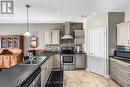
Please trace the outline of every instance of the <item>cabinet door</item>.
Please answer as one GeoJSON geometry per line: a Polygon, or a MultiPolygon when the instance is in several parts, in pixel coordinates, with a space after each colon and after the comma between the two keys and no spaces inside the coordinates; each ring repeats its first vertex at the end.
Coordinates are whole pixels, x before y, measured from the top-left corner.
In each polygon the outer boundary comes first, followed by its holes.
{"type": "Polygon", "coordinates": [[[60,44],[60,31],[58,30],[53,30],[52,33],[52,44],[56,44],[54,45],[59,44],[60,44]]]}
{"type": "Polygon", "coordinates": [[[2,37],[0,38],[1,42],[0,40],[1,44],[0,42],[1,46],[0,47],[3,48],[7,48],[7,38],[6,37],[2,37]]]}
{"type": "Polygon", "coordinates": [[[76,68],[78,69],[82,68],[80,69],[85,68],[86,68],[86,58],[85,54],[78,54],[74,55],[76,56],[76,68]]]}
{"type": "Polygon", "coordinates": [[[46,70],[44,66],[42,66],[41,69],[41,87],[45,87],[47,81],[46,80],[46,70]]]}
{"type": "Polygon", "coordinates": [[[60,59],[60,54],[55,54],[54,57],[54,69],[60,69],[61,68],[60,59]]]}
{"type": "Polygon", "coordinates": [[[82,30],[75,30],[75,42],[73,43],[78,44],[84,44],[84,42],[85,32],[82,30]]]}
{"type": "Polygon", "coordinates": [[[11,67],[17,64],[18,64],[18,58],[16,56],[12,56],[10,57],[11,59],[11,67]]]}
{"type": "Polygon", "coordinates": [[[10,37],[7,37],[7,48],[13,48],[13,39],[10,35],[10,37]]]}
{"type": "Polygon", "coordinates": [[[44,43],[45,44],[51,44],[51,31],[46,31],[43,33],[44,43]]]}
{"type": "Polygon", "coordinates": [[[130,37],[129,39],[130,33],[129,35],[130,29],[129,28],[130,24],[128,23],[124,23],[117,25],[117,45],[122,45],[129,46],[129,41],[130,37]]]}
{"type": "Polygon", "coordinates": [[[2,56],[0,56],[0,68],[2,68],[3,60],[2,56]]]}
{"type": "Polygon", "coordinates": [[[10,68],[10,57],[8,56],[3,56],[3,68],[10,68]]]}
{"type": "Polygon", "coordinates": [[[14,42],[14,46],[12,46],[16,49],[20,47],[19,44],[19,37],[14,37],[14,41],[12,42],[14,42]]]}

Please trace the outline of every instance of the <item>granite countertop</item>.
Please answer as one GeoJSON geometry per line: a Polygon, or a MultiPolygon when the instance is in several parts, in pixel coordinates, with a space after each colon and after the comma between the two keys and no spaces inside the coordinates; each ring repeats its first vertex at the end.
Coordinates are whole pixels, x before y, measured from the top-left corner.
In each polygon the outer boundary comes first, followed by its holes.
{"type": "Polygon", "coordinates": [[[35,65],[17,65],[11,68],[0,72],[0,87],[16,87],[26,80],[26,79],[39,67],[35,65]]]}
{"type": "Polygon", "coordinates": [[[82,51],[78,52],[76,51],[73,53],[78,54],[86,54],[86,53],[82,51]]]}
{"type": "Polygon", "coordinates": [[[24,82],[25,80],[26,82],[26,79],[32,75],[35,71],[36,70],[41,66],[41,63],[42,64],[49,58],[50,58],[51,55],[53,55],[53,53],[45,53],[41,56],[47,56],[46,60],[44,60],[39,64],[37,65],[26,65],[28,64],[24,65],[19,64],[11,68],[4,70],[0,72],[0,87],[14,87],[18,86],[24,82]]]}

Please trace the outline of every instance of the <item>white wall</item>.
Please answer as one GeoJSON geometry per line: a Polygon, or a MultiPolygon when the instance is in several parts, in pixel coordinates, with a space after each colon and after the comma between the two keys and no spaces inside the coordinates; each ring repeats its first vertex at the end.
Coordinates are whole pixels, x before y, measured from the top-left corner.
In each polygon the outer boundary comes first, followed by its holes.
{"type": "Polygon", "coordinates": [[[87,29],[92,29],[100,27],[105,27],[106,26],[107,28],[108,24],[108,20],[107,22],[108,18],[108,14],[106,13],[102,14],[93,16],[86,17],[88,18],[85,20],[83,20],[83,27],[85,31],[85,39],[84,50],[87,54],[87,29]]]}

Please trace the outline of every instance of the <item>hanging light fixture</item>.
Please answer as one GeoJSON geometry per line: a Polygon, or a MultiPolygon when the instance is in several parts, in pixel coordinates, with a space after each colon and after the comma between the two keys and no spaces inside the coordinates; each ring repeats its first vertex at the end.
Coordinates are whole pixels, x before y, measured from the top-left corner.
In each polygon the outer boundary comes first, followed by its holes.
{"type": "Polygon", "coordinates": [[[29,10],[30,5],[26,4],[27,12],[27,23],[26,32],[23,34],[26,36],[31,36],[31,33],[29,31],[29,13],[28,8],[29,10]]]}

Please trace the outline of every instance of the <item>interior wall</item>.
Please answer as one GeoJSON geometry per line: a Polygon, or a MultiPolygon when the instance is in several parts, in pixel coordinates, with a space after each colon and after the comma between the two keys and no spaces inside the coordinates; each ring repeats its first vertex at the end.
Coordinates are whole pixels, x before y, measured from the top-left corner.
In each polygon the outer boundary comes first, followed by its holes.
{"type": "MultiPolygon", "coordinates": [[[[38,40],[39,38],[38,43],[38,48],[43,49],[44,49],[43,36],[43,31],[46,30],[57,30],[58,29],[59,30],[64,29],[64,23],[32,23],[34,24],[30,24],[29,27],[29,31],[30,31],[32,35],[34,35],[38,36],[38,40]]],[[[24,35],[24,34],[26,31],[26,24],[0,24],[0,35],[24,35]]],[[[24,54],[27,55],[27,50],[30,49],[30,43],[29,45],[30,41],[30,38],[28,37],[24,37],[24,54]]]]}

